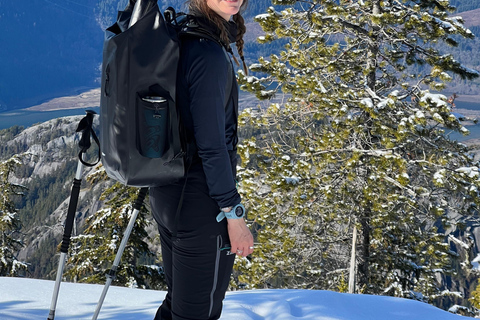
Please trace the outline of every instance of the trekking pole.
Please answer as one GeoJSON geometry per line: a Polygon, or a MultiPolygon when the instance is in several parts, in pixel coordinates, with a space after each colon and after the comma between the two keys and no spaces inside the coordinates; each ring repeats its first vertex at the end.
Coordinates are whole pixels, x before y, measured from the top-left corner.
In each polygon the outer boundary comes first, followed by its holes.
{"type": "Polygon", "coordinates": [[[106,283],[103,290],[99,300],[94,314],[91,320],[95,320],[97,319],[108,290],[112,282],[116,277],[117,269],[120,263],[121,257],[125,248],[129,238],[134,226],[136,219],[144,201],[148,188],[145,187],[140,189],[139,193],[133,205],[133,211],[126,229],[122,240],[113,263],[112,267],[106,275],[106,283]]]}
{"type": "Polygon", "coordinates": [[[91,110],[86,110],[87,114],[80,122],[75,132],[81,132],[82,134],[79,143],[81,150],[78,156],[79,158],[76,174],[73,182],[67,214],[65,222],[63,238],[60,251],[61,251],[60,258],[57,271],[56,280],[53,293],[49,315],[47,320],[53,320],[55,316],[55,312],[59,291],[67,256],[73,226],[77,207],[83,170],[83,165],[94,166],[100,159],[99,157],[96,163],[91,164],[84,161],[84,155],[91,145],[90,136],[92,135],[97,145],[99,144],[98,140],[92,128],[93,118],[96,113],[91,110]]]}

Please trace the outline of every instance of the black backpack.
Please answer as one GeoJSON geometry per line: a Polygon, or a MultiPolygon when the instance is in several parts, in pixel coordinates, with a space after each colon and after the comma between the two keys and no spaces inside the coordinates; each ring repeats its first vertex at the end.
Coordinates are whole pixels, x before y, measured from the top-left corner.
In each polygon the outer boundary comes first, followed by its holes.
{"type": "MultiPolygon", "coordinates": [[[[126,185],[138,187],[147,187],[167,185],[176,181],[185,175],[188,157],[192,152],[188,151],[175,102],[176,98],[177,67],[179,62],[180,46],[179,35],[188,16],[182,13],[177,14],[172,8],[167,9],[163,16],[155,0],[138,0],[133,8],[130,4],[124,11],[120,11],[116,23],[106,30],[103,54],[101,97],[100,108],[100,137],[102,149],[102,163],[108,176],[126,185]]],[[[199,36],[209,36],[199,32],[199,36]]],[[[231,87],[232,83],[226,85],[231,87]]]]}

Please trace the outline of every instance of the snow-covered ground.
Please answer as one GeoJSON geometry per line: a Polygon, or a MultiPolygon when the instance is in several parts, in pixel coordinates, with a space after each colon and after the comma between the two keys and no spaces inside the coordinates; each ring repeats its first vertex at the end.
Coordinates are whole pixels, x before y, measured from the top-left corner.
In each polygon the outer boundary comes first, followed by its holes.
{"type": "MultiPolygon", "coordinates": [[[[228,292],[224,305],[224,309],[221,319],[226,320],[353,320],[455,320],[472,319],[449,313],[427,304],[411,300],[380,296],[343,294],[329,291],[297,290],[254,290],[246,291],[228,292]]],[[[47,319],[54,285],[54,281],[0,277],[0,320],[28,320],[47,319]]],[[[98,319],[121,320],[151,320],[166,292],[116,287],[111,286],[109,290],[98,319]]],[[[56,310],[55,320],[91,319],[103,287],[102,285],[62,283],[56,310]]]]}

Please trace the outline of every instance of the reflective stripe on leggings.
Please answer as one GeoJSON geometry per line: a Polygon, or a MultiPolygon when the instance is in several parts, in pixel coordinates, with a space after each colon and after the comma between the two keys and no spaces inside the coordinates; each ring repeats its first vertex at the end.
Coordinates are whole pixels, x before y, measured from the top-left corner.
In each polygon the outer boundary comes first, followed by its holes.
{"type": "Polygon", "coordinates": [[[217,235],[217,249],[216,254],[215,267],[212,291],[211,290],[210,299],[210,308],[208,317],[209,316],[210,317],[213,310],[214,302],[214,296],[216,289],[218,281],[218,276],[220,260],[220,253],[221,253],[220,249],[221,245],[221,235],[217,235]]]}

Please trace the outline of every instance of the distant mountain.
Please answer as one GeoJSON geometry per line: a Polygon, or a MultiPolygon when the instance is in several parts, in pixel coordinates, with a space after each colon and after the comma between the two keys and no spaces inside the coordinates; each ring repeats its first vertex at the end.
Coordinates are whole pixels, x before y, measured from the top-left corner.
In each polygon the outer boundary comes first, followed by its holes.
{"type": "MultiPolygon", "coordinates": [[[[22,1],[0,0],[0,111],[30,107],[60,96],[74,95],[99,86],[100,68],[102,56],[103,30],[114,22],[117,12],[125,7],[127,0],[34,0],[22,1]]],[[[270,5],[270,0],[261,0],[252,5],[253,10],[249,10],[250,16],[263,11],[270,5]]],[[[183,1],[160,1],[159,5],[163,8],[171,6],[182,9],[183,1]]]]}
{"type": "Polygon", "coordinates": [[[462,16],[464,20],[465,24],[465,26],[469,28],[473,27],[477,27],[480,26],[480,8],[478,9],[472,10],[459,13],[458,15],[462,16]]]}
{"type": "MultiPolygon", "coordinates": [[[[0,130],[0,159],[10,158],[14,154],[22,154],[23,164],[17,171],[13,181],[28,188],[22,198],[18,199],[19,217],[23,223],[22,234],[26,246],[18,255],[19,259],[29,263],[28,277],[53,278],[52,272],[55,270],[57,261],[53,258],[56,253],[57,246],[61,239],[69,201],[69,197],[78,163],[79,142],[80,134],[74,133],[82,116],[71,116],[51,120],[25,129],[14,127],[4,130],[0,130]]],[[[113,181],[97,181],[94,186],[86,181],[87,176],[94,168],[83,166],[84,172],[82,179],[80,197],[78,204],[75,225],[75,230],[81,230],[85,218],[93,212],[97,211],[100,205],[99,196],[106,186],[113,181]]],[[[96,154],[95,144],[92,144],[91,151],[92,160],[96,154]]],[[[98,117],[95,117],[94,128],[98,128],[98,117]]]]}
{"type": "Polygon", "coordinates": [[[97,0],[38,0],[20,1],[0,0],[0,101],[2,109],[11,109],[27,107],[51,98],[83,91],[87,88],[92,88],[98,86],[96,80],[99,75],[99,69],[102,41],[102,32],[96,20],[95,13],[97,0]]]}
{"type": "Polygon", "coordinates": [[[456,7],[457,11],[458,12],[462,12],[476,9],[480,7],[480,2],[479,4],[478,0],[450,0],[450,4],[456,7]]]}
{"type": "MultiPolygon", "coordinates": [[[[124,8],[128,0],[34,0],[22,1],[0,0],[0,111],[30,107],[57,97],[79,94],[90,89],[99,88],[99,82],[104,28],[114,22],[117,10],[124,8]]],[[[272,51],[271,47],[257,44],[255,38],[263,32],[253,20],[254,15],[265,12],[266,8],[272,5],[270,0],[258,0],[249,2],[249,7],[245,15],[249,32],[246,38],[246,61],[253,62],[259,55],[268,56],[272,51]]],[[[480,8],[478,1],[455,0],[451,2],[461,11],[480,8]]],[[[462,13],[468,26],[478,26],[479,11],[474,10],[462,13]]],[[[184,0],[159,0],[160,8],[172,6],[178,9],[184,9],[184,0]]],[[[475,54],[480,48],[477,43],[470,46],[475,54]]],[[[469,89],[461,92],[468,93],[469,89]]],[[[278,44],[274,48],[282,47],[278,44]]]]}

